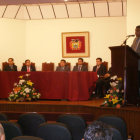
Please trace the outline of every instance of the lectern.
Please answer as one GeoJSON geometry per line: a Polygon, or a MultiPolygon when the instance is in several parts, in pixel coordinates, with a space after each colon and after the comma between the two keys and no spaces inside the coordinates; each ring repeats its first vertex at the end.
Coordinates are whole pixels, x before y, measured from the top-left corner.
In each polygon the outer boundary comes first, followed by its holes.
{"type": "Polygon", "coordinates": [[[112,46],[114,47],[109,47],[111,51],[111,57],[112,73],[113,75],[117,75],[118,77],[122,77],[123,79],[124,87],[124,96],[125,104],[133,104],[137,105],[138,104],[139,96],[139,92],[138,75],[138,63],[139,55],[132,50],[133,49],[128,46],[112,46]]]}

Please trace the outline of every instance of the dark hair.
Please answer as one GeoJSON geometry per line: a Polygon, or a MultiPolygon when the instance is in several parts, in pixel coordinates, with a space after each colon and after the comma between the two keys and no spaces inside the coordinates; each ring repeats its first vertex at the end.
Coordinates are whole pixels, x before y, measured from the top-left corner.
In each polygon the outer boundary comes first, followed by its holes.
{"type": "Polygon", "coordinates": [[[8,62],[10,59],[13,61],[15,60],[12,58],[8,58],[8,62]]]}
{"type": "Polygon", "coordinates": [[[28,61],[31,61],[28,59],[24,61],[26,62],[25,63],[28,61]]]}
{"type": "Polygon", "coordinates": [[[83,58],[78,58],[78,60],[81,60],[83,62],[84,61],[83,58]]]}
{"type": "Polygon", "coordinates": [[[102,58],[96,58],[96,60],[100,60],[102,63],[102,58]]]}
{"type": "Polygon", "coordinates": [[[88,126],[84,134],[84,140],[112,140],[113,133],[110,126],[100,121],[96,121],[94,122],[88,126]]]}
{"type": "Polygon", "coordinates": [[[60,60],[63,61],[65,64],[66,62],[66,60],[62,59],[60,60]]]}
{"type": "Polygon", "coordinates": [[[136,27],[136,28],[140,28],[140,25],[139,25],[137,26],[136,27]]]}

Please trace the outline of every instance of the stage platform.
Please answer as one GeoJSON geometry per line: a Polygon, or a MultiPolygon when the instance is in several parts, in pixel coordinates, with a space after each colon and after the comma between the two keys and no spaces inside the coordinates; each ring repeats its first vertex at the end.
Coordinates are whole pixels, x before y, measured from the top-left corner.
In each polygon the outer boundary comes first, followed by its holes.
{"type": "Polygon", "coordinates": [[[50,100],[41,100],[34,102],[10,102],[6,100],[2,99],[1,101],[0,99],[0,112],[1,112],[5,113],[8,117],[9,120],[17,120],[20,114],[21,114],[29,112],[36,112],[41,114],[45,117],[47,121],[56,121],[59,115],[64,114],[75,114],[80,115],[85,119],[87,123],[89,123],[97,119],[101,116],[106,115],[113,115],[118,116],[124,119],[127,125],[128,133],[129,134],[134,135],[134,140],[139,140],[140,124],[140,107],[130,106],[126,106],[119,109],[106,107],[101,107],[99,106],[103,103],[104,99],[95,99],[87,101],[64,101],[56,100],[58,101],[50,100]]]}

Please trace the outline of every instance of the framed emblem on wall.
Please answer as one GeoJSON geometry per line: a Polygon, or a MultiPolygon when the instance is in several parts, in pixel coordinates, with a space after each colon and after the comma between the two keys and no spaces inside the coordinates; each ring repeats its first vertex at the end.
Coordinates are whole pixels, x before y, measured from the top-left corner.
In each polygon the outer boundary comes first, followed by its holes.
{"type": "Polygon", "coordinates": [[[66,58],[67,57],[89,57],[89,32],[65,32],[63,33],[62,34],[62,57],[66,58]]]}

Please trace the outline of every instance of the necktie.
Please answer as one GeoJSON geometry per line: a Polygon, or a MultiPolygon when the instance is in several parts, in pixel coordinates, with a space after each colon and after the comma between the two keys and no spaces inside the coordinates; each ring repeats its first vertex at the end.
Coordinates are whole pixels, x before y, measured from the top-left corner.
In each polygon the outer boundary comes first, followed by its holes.
{"type": "Polygon", "coordinates": [[[28,65],[27,70],[27,72],[30,72],[30,67],[28,65]]]}
{"type": "Polygon", "coordinates": [[[13,70],[13,65],[10,65],[11,70],[13,70]]]}
{"type": "Polygon", "coordinates": [[[64,71],[64,67],[61,67],[61,71],[64,71]]]}
{"type": "Polygon", "coordinates": [[[78,66],[78,71],[81,71],[81,66],[78,66]]]}
{"type": "Polygon", "coordinates": [[[96,72],[97,72],[100,67],[98,66],[97,65],[96,72]]]}
{"type": "Polygon", "coordinates": [[[136,38],[132,46],[132,48],[135,50],[133,51],[137,51],[138,46],[140,41],[140,38],[136,38]]]}

